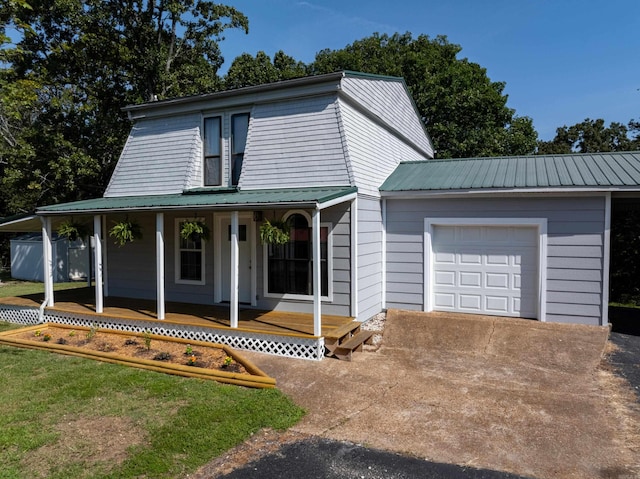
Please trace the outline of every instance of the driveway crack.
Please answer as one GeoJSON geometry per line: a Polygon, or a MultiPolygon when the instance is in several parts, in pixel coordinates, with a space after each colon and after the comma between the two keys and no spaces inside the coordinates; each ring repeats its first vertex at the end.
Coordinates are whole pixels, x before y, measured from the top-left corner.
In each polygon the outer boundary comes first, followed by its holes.
{"type": "Polygon", "coordinates": [[[485,355],[488,351],[489,346],[491,343],[495,332],[496,326],[496,319],[492,319],[492,326],[490,334],[487,342],[484,349],[484,350],[485,355]]]}

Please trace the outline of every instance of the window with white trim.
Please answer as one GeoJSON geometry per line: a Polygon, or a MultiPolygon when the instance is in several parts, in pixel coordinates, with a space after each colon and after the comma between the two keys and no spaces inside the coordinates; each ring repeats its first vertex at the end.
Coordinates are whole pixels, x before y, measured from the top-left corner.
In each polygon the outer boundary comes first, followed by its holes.
{"type": "Polygon", "coordinates": [[[204,177],[203,182],[204,186],[218,186],[222,185],[222,146],[222,117],[218,116],[204,118],[203,127],[204,161],[204,177]]]}
{"type": "Polygon", "coordinates": [[[249,122],[249,113],[239,113],[231,116],[231,184],[236,185],[238,184],[242,168],[243,161],[248,132],[249,122]]]}
{"type": "MultiPolygon", "coordinates": [[[[271,295],[293,295],[308,296],[313,295],[313,256],[312,229],[310,225],[310,218],[300,212],[296,212],[289,215],[286,219],[290,228],[290,241],[283,245],[267,245],[267,293],[271,295]]],[[[331,228],[329,224],[322,224],[320,228],[321,284],[321,295],[325,297],[329,296],[329,261],[331,228]]]]}
{"type": "Polygon", "coordinates": [[[175,256],[176,260],[175,273],[175,279],[176,283],[196,284],[205,284],[205,251],[204,246],[205,242],[202,238],[190,239],[182,238],[180,232],[185,221],[204,221],[204,218],[187,219],[181,218],[176,220],[176,234],[175,239],[176,251],[175,256]]]}

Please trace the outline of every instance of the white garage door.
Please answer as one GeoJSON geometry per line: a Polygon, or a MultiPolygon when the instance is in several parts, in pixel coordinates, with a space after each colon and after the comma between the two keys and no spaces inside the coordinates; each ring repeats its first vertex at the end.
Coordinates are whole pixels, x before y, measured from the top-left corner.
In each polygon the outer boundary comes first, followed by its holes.
{"type": "Polygon", "coordinates": [[[433,302],[434,310],[534,318],[537,314],[538,280],[538,236],[537,229],[533,227],[511,226],[434,226],[432,239],[433,259],[433,302]]]}

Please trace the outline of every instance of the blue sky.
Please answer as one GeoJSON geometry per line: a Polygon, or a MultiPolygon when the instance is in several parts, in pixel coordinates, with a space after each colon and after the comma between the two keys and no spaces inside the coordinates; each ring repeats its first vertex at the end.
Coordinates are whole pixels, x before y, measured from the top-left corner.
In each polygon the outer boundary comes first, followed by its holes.
{"type": "Polygon", "coordinates": [[[484,66],[491,80],[507,82],[505,91],[509,96],[508,104],[518,115],[531,117],[541,139],[552,139],[558,126],[575,124],[588,117],[627,123],[631,118],[640,119],[640,0],[397,0],[393,2],[378,0],[316,0],[308,1],[286,0],[234,0],[227,2],[250,17],[250,33],[228,32],[221,48],[226,59],[225,68],[238,55],[244,52],[254,54],[261,50],[272,56],[279,49],[305,63],[313,61],[316,53],[325,48],[338,49],[375,32],[424,34],[434,37],[441,34],[463,48],[459,56],[484,66]]]}

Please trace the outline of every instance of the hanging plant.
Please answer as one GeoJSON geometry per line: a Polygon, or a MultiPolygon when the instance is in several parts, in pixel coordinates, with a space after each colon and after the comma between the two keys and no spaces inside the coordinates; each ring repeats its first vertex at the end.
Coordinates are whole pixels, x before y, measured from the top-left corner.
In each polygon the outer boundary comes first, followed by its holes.
{"type": "Polygon", "coordinates": [[[271,244],[280,245],[288,243],[290,239],[290,231],[289,224],[285,221],[270,221],[267,218],[260,227],[260,238],[262,244],[271,244]]]}
{"type": "Polygon", "coordinates": [[[142,230],[139,224],[132,220],[131,222],[127,217],[124,221],[114,222],[114,226],[109,230],[109,235],[115,238],[115,243],[121,246],[129,242],[142,238],[142,230]]]}
{"type": "Polygon", "coordinates": [[[201,239],[205,241],[209,239],[210,231],[208,227],[205,222],[197,220],[190,220],[181,223],[180,235],[183,239],[192,241],[196,242],[201,239]]]}
{"type": "Polygon", "coordinates": [[[74,241],[85,238],[91,234],[91,231],[89,227],[86,223],[78,222],[71,219],[60,224],[57,230],[58,235],[66,238],[70,241],[74,241]]]}

